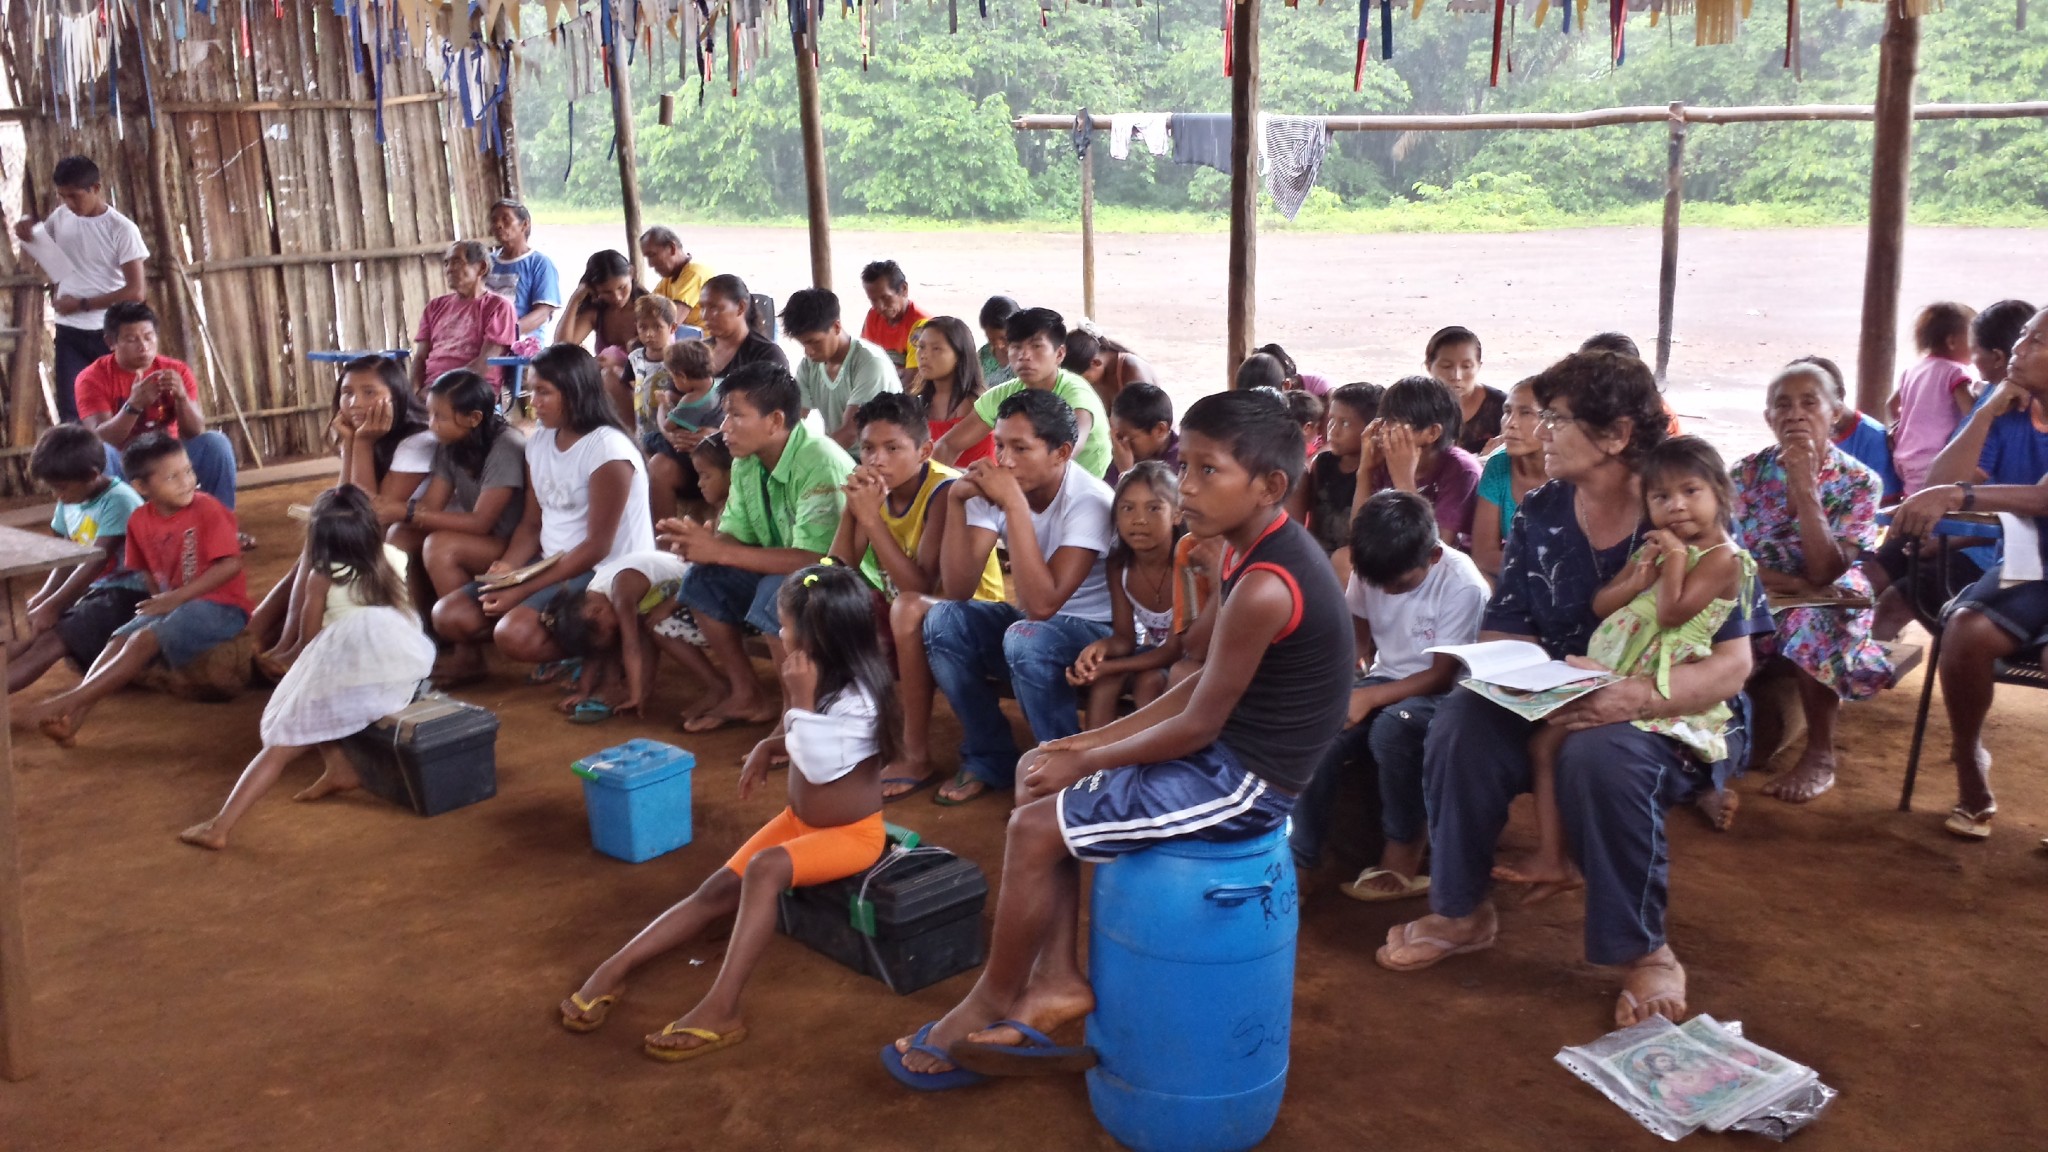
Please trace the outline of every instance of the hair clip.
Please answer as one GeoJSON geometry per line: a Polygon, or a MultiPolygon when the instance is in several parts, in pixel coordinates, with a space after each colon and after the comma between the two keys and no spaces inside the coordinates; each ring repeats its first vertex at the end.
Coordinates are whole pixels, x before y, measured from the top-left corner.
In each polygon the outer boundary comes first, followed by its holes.
{"type": "Polygon", "coordinates": [[[818,580],[818,574],[814,572],[804,575],[802,582],[803,586],[809,588],[815,586],[818,580]]]}

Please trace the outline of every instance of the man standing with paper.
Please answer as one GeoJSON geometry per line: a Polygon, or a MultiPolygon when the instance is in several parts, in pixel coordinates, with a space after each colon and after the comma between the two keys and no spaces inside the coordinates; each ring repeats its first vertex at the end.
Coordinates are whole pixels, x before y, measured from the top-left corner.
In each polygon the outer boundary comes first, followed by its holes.
{"type": "Polygon", "coordinates": [[[58,162],[52,177],[61,204],[42,220],[24,219],[15,226],[24,253],[35,260],[54,281],[53,308],[55,312],[54,381],[58,420],[69,423],[79,419],[73,390],[80,371],[110,352],[102,333],[106,308],[116,302],[145,300],[143,263],[149,254],[138,226],[107,201],[98,166],[88,157],[72,156],[58,162]]]}

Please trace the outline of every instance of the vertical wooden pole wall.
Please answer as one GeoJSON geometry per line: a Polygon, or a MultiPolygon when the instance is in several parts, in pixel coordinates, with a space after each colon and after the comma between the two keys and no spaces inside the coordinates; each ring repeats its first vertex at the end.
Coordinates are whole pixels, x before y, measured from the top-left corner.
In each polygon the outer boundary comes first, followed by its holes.
{"type": "Polygon", "coordinates": [[[818,77],[816,61],[810,52],[798,45],[796,51],[797,79],[806,189],[808,226],[813,287],[830,290],[832,284],[829,203],[818,77]]]}
{"type": "Polygon", "coordinates": [[[1857,373],[1857,408],[1882,420],[1892,384],[1902,266],[1902,251],[1910,185],[1912,131],[1919,36],[1918,19],[1903,14],[1900,0],[1888,0],[1885,28],[1881,38],[1865,281],[1857,373]]]}
{"type": "Polygon", "coordinates": [[[639,241],[643,230],[632,107],[630,72],[627,62],[629,44],[627,26],[621,12],[615,10],[612,21],[612,38],[607,47],[611,62],[611,85],[617,159],[619,169],[627,244],[625,250],[630,259],[635,283],[639,283],[644,275],[645,267],[639,241]]]}
{"type": "Polygon", "coordinates": [[[1670,103],[1669,136],[1661,250],[1658,324],[1655,368],[1656,378],[1660,386],[1666,381],[1671,354],[1674,322],[1678,250],[1682,201],[1683,160],[1688,130],[1682,101],[1670,103]]]}
{"type": "Polygon", "coordinates": [[[1082,281],[1084,312],[1091,319],[1096,318],[1096,258],[1094,234],[1094,150],[1092,139],[1090,145],[1081,158],[1082,281]]]}
{"type": "MultiPolygon", "coordinates": [[[[31,1000],[25,934],[21,910],[21,878],[11,759],[11,731],[0,714],[0,830],[6,834],[0,838],[0,1079],[19,1082],[34,1074],[29,1013],[31,1000]]],[[[0,676],[5,674],[6,660],[4,650],[0,650],[0,676]]]]}
{"type": "Polygon", "coordinates": [[[1232,54],[1231,229],[1228,262],[1226,373],[1232,375],[1254,345],[1256,298],[1256,221],[1258,188],[1258,97],[1259,73],[1258,22],[1259,0],[1237,0],[1232,17],[1232,54]]]}

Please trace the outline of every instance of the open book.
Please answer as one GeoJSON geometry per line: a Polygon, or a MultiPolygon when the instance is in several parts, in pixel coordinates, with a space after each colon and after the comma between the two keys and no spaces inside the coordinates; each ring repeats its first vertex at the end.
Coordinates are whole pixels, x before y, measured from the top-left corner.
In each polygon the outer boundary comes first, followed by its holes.
{"type": "Polygon", "coordinates": [[[1621,678],[1610,671],[1574,667],[1561,660],[1553,660],[1544,649],[1532,642],[1507,640],[1426,648],[1426,652],[1448,654],[1465,664],[1471,675],[1462,685],[1529,720],[1539,720],[1576,699],[1621,678]]]}
{"type": "Polygon", "coordinates": [[[510,587],[526,581],[546,570],[563,558],[564,553],[558,553],[541,558],[528,565],[495,575],[482,577],[479,582],[484,590],[491,591],[510,587]]]}

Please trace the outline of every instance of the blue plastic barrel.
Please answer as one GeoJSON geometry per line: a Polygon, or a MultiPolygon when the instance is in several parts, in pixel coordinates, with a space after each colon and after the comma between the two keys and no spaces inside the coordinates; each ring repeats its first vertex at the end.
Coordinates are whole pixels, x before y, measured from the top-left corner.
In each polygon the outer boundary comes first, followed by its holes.
{"type": "Polygon", "coordinates": [[[1263,1141],[1278,1116],[1287,1074],[1298,914],[1296,879],[1284,827],[1254,839],[1234,842],[1171,841],[1096,869],[1092,894],[1089,967],[1097,1008],[1086,1020],[1087,1039],[1101,1062],[1085,1076],[1095,1116],[1115,1139],[1138,1152],[1239,1152],[1263,1141]]]}

